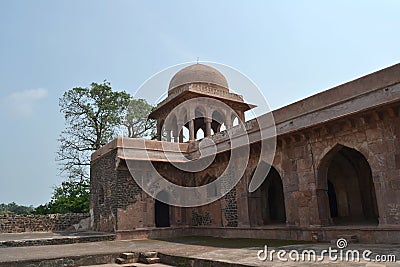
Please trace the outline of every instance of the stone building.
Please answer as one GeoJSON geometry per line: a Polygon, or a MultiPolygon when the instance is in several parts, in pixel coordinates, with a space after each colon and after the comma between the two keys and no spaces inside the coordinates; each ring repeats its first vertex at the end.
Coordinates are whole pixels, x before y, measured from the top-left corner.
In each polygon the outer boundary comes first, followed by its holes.
{"type": "MultiPolygon", "coordinates": [[[[271,162],[265,161],[260,151],[262,126],[256,120],[262,120],[264,115],[256,119],[245,121],[244,112],[255,106],[244,102],[241,96],[231,93],[226,78],[218,71],[210,66],[196,64],[180,70],[170,81],[167,98],[159,104],[150,117],[157,119],[158,141],[126,138],[119,137],[92,154],[91,166],[91,212],[93,227],[97,231],[115,232],[119,238],[160,237],[183,235],[204,235],[237,237],[310,240],[312,233],[317,233],[319,239],[327,241],[342,235],[355,235],[361,242],[400,243],[400,63],[333,88],[273,111],[276,130],[276,150],[271,162]],[[137,181],[144,183],[154,180],[152,168],[156,169],[165,179],[179,185],[191,187],[205,185],[219,178],[230,160],[239,165],[243,161],[247,162],[246,169],[237,184],[226,194],[217,200],[198,207],[179,207],[164,203],[171,195],[163,189],[154,190],[157,200],[144,191],[137,181]],[[193,160],[199,152],[200,141],[196,136],[200,128],[215,145],[216,149],[215,157],[206,169],[194,173],[178,168],[174,162],[179,160],[179,154],[193,160]],[[249,136],[249,155],[231,157],[236,148],[231,148],[229,133],[242,131],[249,136]],[[257,190],[250,193],[248,188],[256,167],[265,165],[265,179],[257,190]],[[211,100],[179,109],[173,109],[183,102],[204,97],[211,100]],[[212,100],[223,102],[226,108],[213,108],[212,100]],[[189,141],[183,142],[183,128],[189,129],[189,141]],[[234,126],[235,117],[240,125],[234,126]]],[[[207,192],[206,198],[215,196],[216,192],[207,192]]]]}

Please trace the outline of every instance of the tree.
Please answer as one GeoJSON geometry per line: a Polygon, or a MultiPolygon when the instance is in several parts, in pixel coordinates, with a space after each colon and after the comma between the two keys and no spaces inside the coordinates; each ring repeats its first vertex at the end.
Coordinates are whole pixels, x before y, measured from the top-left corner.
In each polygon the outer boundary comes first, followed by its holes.
{"type": "Polygon", "coordinates": [[[60,99],[60,110],[64,115],[66,122],[66,128],[61,134],[59,139],[60,145],[57,158],[61,163],[61,172],[67,171],[70,177],[84,178],[88,178],[88,167],[90,164],[90,157],[91,153],[98,149],[115,137],[117,132],[116,128],[121,125],[124,116],[125,110],[129,103],[131,98],[129,94],[123,91],[119,92],[113,91],[109,82],[105,81],[102,84],[92,83],[90,88],[85,88],[77,87],[66,91],[60,99]]]}
{"type": "Polygon", "coordinates": [[[33,212],[34,211],[34,207],[32,206],[27,206],[19,205],[14,202],[12,202],[7,204],[1,203],[0,206],[0,214],[29,214],[33,212]]]}
{"type": "Polygon", "coordinates": [[[48,203],[37,207],[34,212],[36,214],[42,214],[65,213],[84,213],[89,211],[89,184],[88,180],[84,179],[79,180],[69,179],[68,181],[64,181],[59,187],[55,187],[51,201],[48,203]]]}
{"type": "Polygon", "coordinates": [[[65,92],[60,99],[60,109],[66,119],[66,127],[59,137],[60,146],[57,155],[57,159],[61,164],[61,172],[67,172],[69,178],[54,190],[51,201],[36,208],[35,212],[39,214],[77,212],[87,212],[89,207],[89,189],[88,168],[90,164],[90,157],[93,152],[117,136],[123,126],[127,128],[122,132],[128,132],[128,137],[136,137],[155,136],[155,121],[147,118],[153,107],[143,99],[134,100],[128,93],[121,91],[113,91],[109,82],[105,81],[101,84],[92,83],[89,88],[76,87],[65,92]]]}
{"type": "Polygon", "coordinates": [[[142,137],[154,139],[156,134],[155,127],[156,129],[156,121],[147,117],[154,109],[154,107],[147,103],[146,99],[132,99],[128,107],[127,108],[125,117],[122,124],[126,127],[127,132],[127,136],[133,138],[140,138],[142,137]]]}

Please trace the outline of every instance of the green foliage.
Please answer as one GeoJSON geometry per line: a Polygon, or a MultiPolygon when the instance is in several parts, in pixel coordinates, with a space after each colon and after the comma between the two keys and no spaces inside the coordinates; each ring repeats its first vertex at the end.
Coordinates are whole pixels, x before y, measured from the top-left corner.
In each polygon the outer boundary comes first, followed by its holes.
{"type": "Polygon", "coordinates": [[[64,115],[66,122],[66,127],[59,138],[60,144],[57,158],[61,163],[61,170],[67,172],[71,175],[78,178],[88,178],[87,170],[90,163],[90,156],[92,152],[98,149],[116,136],[118,126],[122,124],[126,108],[130,102],[131,96],[127,93],[123,91],[119,92],[112,90],[109,82],[105,81],[101,84],[93,82],[89,88],[77,87],[66,91],[60,99],[60,110],[64,115]]]}
{"type": "Polygon", "coordinates": [[[18,205],[14,202],[12,202],[8,204],[1,203],[0,206],[0,214],[30,214],[34,211],[34,207],[32,206],[28,206],[18,205]]]}
{"type": "Polygon", "coordinates": [[[69,179],[68,181],[64,181],[60,186],[55,188],[53,194],[51,201],[49,203],[39,206],[35,209],[34,214],[42,214],[65,213],[84,213],[89,211],[89,183],[86,179],[78,180],[69,179]]]}
{"type": "Polygon", "coordinates": [[[57,159],[60,163],[60,170],[67,173],[69,178],[54,190],[52,198],[50,202],[35,208],[35,214],[67,213],[71,212],[75,213],[88,212],[89,206],[89,182],[88,171],[90,164],[90,157],[93,152],[120,134],[121,126],[126,128],[127,137],[155,137],[155,121],[148,119],[148,115],[154,108],[143,99],[134,100],[128,93],[121,91],[113,91],[109,82],[105,81],[101,83],[92,83],[89,88],[76,87],[66,91],[60,99],[60,110],[63,114],[66,122],[66,127],[59,137],[60,146],[57,155],[57,159]]]}
{"type": "Polygon", "coordinates": [[[122,125],[126,126],[127,132],[127,137],[136,138],[152,138],[153,140],[156,133],[156,121],[147,117],[154,109],[154,107],[147,103],[146,99],[131,99],[130,103],[126,110],[126,114],[123,121],[122,125]]]}

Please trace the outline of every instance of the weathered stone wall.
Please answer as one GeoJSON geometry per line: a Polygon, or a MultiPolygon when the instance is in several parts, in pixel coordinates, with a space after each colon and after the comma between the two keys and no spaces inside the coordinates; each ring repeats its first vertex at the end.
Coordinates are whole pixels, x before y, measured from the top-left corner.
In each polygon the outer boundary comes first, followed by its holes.
{"type": "MultiPolygon", "coordinates": [[[[385,107],[368,112],[351,116],[309,129],[305,129],[290,135],[280,136],[275,159],[273,165],[280,172],[283,183],[286,207],[287,223],[293,226],[326,225],[332,224],[330,217],[326,194],[326,175],[323,174],[324,162],[331,152],[338,147],[348,147],[360,153],[366,160],[371,170],[378,208],[380,226],[400,224],[400,189],[399,185],[400,169],[399,159],[400,151],[400,120],[398,107],[385,107]]],[[[348,186],[352,186],[349,182],[348,186]]]]}
{"type": "MultiPolygon", "coordinates": [[[[399,78],[400,64],[389,68],[345,84],[274,111],[273,115],[276,123],[277,142],[274,160],[267,157],[260,160],[260,128],[255,120],[246,122],[246,129],[251,143],[249,158],[244,158],[247,153],[240,153],[240,148],[230,151],[229,131],[240,132],[238,127],[213,135],[212,138],[219,152],[213,161],[206,169],[194,173],[181,171],[165,161],[183,152],[191,158],[199,155],[198,142],[182,143],[178,147],[166,142],[145,141],[146,149],[151,152],[153,161],[151,167],[143,165],[144,153],[137,139],[129,139],[129,145],[122,143],[123,139],[117,139],[93,154],[91,170],[91,206],[94,216],[95,229],[105,231],[126,231],[122,234],[141,227],[155,230],[155,200],[140,189],[129,173],[125,160],[132,165],[134,174],[143,179],[138,184],[147,183],[152,186],[152,195],[164,192],[151,169],[155,168],[157,172],[172,183],[185,186],[201,186],[213,181],[225,171],[228,162],[232,160],[234,168],[229,170],[228,177],[235,177],[238,172],[242,177],[230,192],[218,200],[199,207],[189,208],[169,207],[169,213],[157,213],[164,218],[169,215],[170,226],[175,229],[188,228],[200,230],[209,228],[233,230],[277,227],[287,232],[295,228],[297,237],[305,238],[314,229],[330,228],[323,240],[329,240],[343,225],[366,224],[375,232],[399,229],[400,225],[400,82],[399,78]],[[265,170],[266,178],[258,193],[249,194],[248,187],[255,168],[262,160],[265,165],[271,166],[275,173],[273,177],[265,170]],[[124,154],[123,147],[135,154],[135,160],[124,154]],[[240,166],[241,162],[249,162],[243,175],[240,166]]],[[[224,182],[203,195],[181,196],[210,200],[229,183],[224,182]]],[[[388,233],[385,240],[390,240],[394,236],[388,233]]],[[[265,120],[269,115],[262,115],[258,119],[265,120]]]]}
{"type": "Polygon", "coordinates": [[[211,225],[212,221],[210,213],[207,211],[203,214],[205,215],[200,214],[194,209],[192,209],[192,226],[204,226],[211,225]]]}
{"type": "MultiPolygon", "coordinates": [[[[273,165],[279,174],[283,185],[284,204],[286,211],[286,225],[293,227],[324,226],[333,224],[329,211],[327,200],[326,176],[322,175],[323,163],[328,154],[339,146],[353,149],[365,157],[370,169],[375,192],[380,226],[400,225],[400,188],[399,184],[400,170],[400,110],[398,106],[387,106],[348,116],[316,127],[308,128],[278,137],[278,143],[273,165]]],[[[131,230],[143,227],[154,227],[154,199],[141,190],[132,178],[127,168],[122,164],[116,169],[116,153],[112,152],[97,160],[92,166],[92,205],[95,210],[96,229],[104,231],[131,230]],[[100,185],[104,187],[105,197],[103,205],[98,203],[97,189],[100,185]]],[[[201,207],[182,209],[175,207],[170,208],[170,221],[172,226],[250,227],[253,215],[262,210],[252,207],[249,201],[248,185],[255,167],[258,163],[259,143],[254,143],[251,147],[249,163],[244,175],[235,188],[219,200],[201,207]]],[[[154,163],[154,167],[166,178],[174,183],[189,186],[206,184],[220,175],[229,160],[229,153],[218,154],[213,163],[205,170],[192,175],[178,170],[169,163],[154,163]]],[[[151,179],[151,172],[137,163],[136,174],[146,180],[151,179]]]]}
{"type": "MultiPolygon", "coordinates": [[[[115,190],[113,194],[112,205],[117,208],[117,220],[116,231],[121,231],[134,229],[136,228],[149,227],[153,226],[153,221],[149,222],[148,216],[149,216],[147,207],[148,203],[153,201],[138,185],[131,175],[129,171],[126,167],[123,167],[117,171],[117,182],[115,190]]],[[[143,175],[147,175],[147,172],[141,170],[136,173],[136,175],[143,179],[143,175]]]]}
{"type": "Polygon", "coordinates": [[[91,167],[90,184],[91,188],[90,201],[90,208],[93,215],[93,230],[109,232],[114,232],[116,227],[116,221],[117,211],[113,204],[113,193],[117,185],[116,156],[116,151],[112,151],[92,164],[91,167]]]}
{"type": "Polygon", "coordinates": [[[39,215],[0,215],[0,233],[8,233],[31,232],[42,232],[57,231],[61,231],[65,230],[71,226],[78,223],[83,219],[89,218],[89,213],[71,213],[69,214],[61,214],[39,215]]]}
{"type": "MultiPolygon", "coordinates": [[[[91,169],[91,184],[90,207],[93,213],[93,229],[99,231],[114,232],[120,230],[132,229],[138,227],[145,227],[141,224],[143,213],[143,208],[140,202],[142,191],[131,176],[126,166],[116,170],[116,151],[112,151],[92,164],[91,169]]],[[[141,171],[138,175],[142,175],[141,171]]]]}

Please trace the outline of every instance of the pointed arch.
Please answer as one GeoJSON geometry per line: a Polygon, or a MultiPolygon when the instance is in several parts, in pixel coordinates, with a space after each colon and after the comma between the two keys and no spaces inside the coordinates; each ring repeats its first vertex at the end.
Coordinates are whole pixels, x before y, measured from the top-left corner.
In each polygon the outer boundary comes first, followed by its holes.
{"type": "Polygon", "coordinates": [[[188,142],[189,140],[189,135],[190,135],[188,127],[184,126],[182,130],[183,138],[183,142],[188,142]]]}
{"type": "Polygon", "coordinates": [[[239,118],[235,116],[234,115],[234,119],[232,121],[232,126],[236,126],[239,125],[239,118]]]}
{"type": "Polygon", "coordinates": [[[266,170],[265,179],[261,185],[256,191],[249,193],[248,198],[249,221],[251,226],[257,226],[273,224],[281,224],[286,222],[286,215],[285,200],[282,180],[278,171],[273,167],[264,162],[262,162],[260,167],[266,170]]]}
{"type": "Polygon", "coordinates": [[[204,138],[205,134],[203,129],[201,128],[200,128],[196,131],[195,138],[197,140],[204,138]]]}
{"type": "Polygon", "coordinates": [[[318,207],[321,221],[330,224],[374,223],[375,225],[378,221],[378,212],[375,189],[373,181],[371,168],[365,156],[357,150],[340,144],[337,144],[323,157],[318,167],[317,191],[318,207]]]}
{"type": "Polygon", "coordinates": [[[223,113],[217,110],[214,110],[212,114],[212,122],[211,126],[214,133],[216,133],[220,131],[220,128],[221,126],[224,122],[225,121],[223,113]]]}

